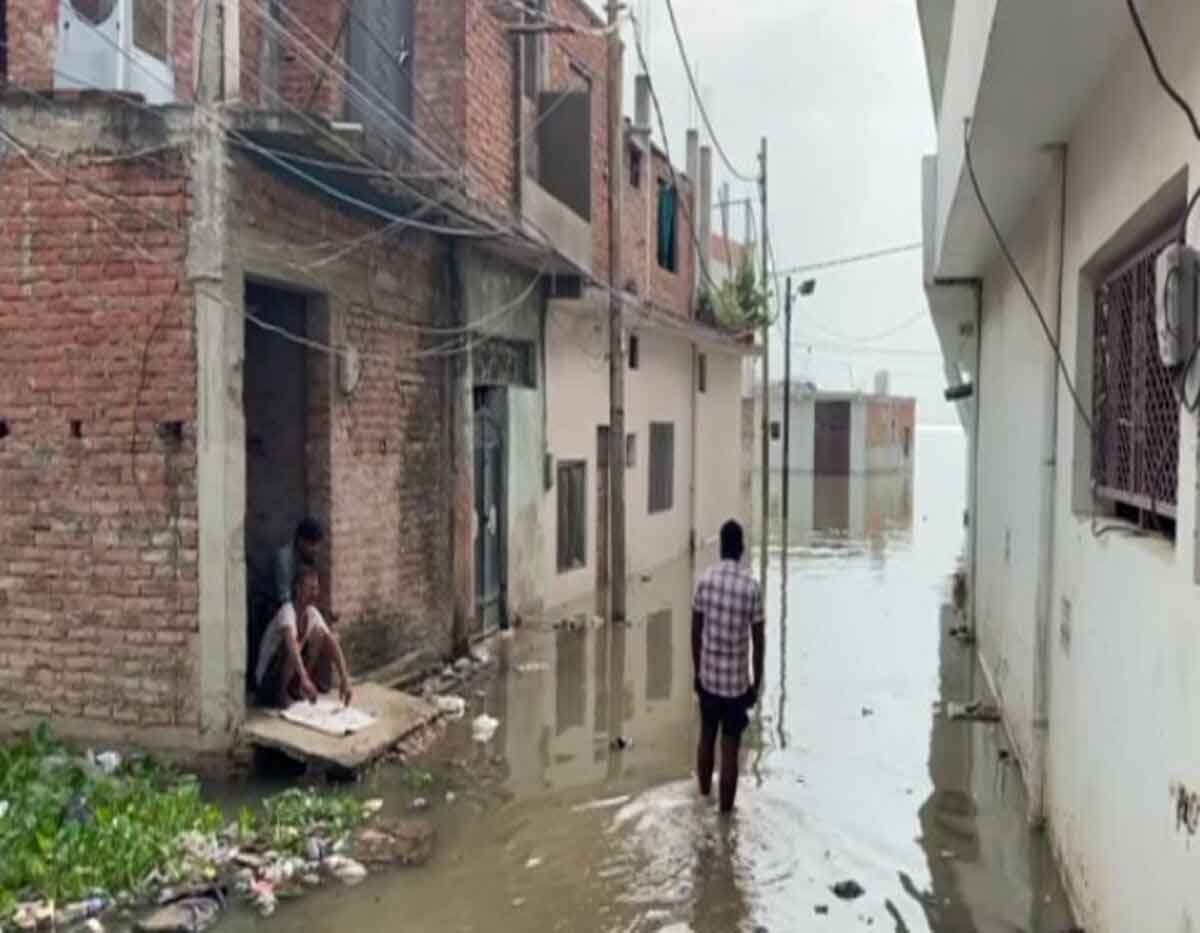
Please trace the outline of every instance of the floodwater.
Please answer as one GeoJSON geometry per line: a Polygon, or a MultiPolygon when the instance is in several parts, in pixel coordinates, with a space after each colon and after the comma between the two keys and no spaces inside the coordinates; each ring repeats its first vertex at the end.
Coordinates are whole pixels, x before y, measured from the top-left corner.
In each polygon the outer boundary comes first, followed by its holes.
{"type": "Polygon", "coordinates": [[[983,689],[969,649],[945,634],[954,623],[949,582],[963,546],[964,441],[959,431],[918,431],[916,477],[793,479],[786,583],[777,528],[769,573],[767,686],[747,743],[737,811],[727,820],[696,793],[692,772],[696,729],[689,642],[691,567],[682,561],[635,583],[630,595],[631,626],[556,632],[550,625],[490,643],[504,670],[484,697],[468,699],[502,722],[489,747],[472,744],[467,722],[448,739],[449,753],[433,787],[415,787],[394,769],[377,769],[361,792],[386,797],[390,813],[403,814],[414,796],[427,796],[438,833],[438,850],[430,866],[375,875],[360,887],[327,889],[289,904],[268,921],[237,914],[226,925],[234,929],[333,931],[712,931],[885,930],[953,933],[1067,930],[1071,925],[1056,873],[1041,838],[1027,828],[1020,781],[997,726],[946,721],[934,711],[936,700],[967,700],[983,689]],[[829,889],[850,878],[866,889],[859,899],[843,903],[829,889]],[[611,748],[617,735],[632,741],[623,751],[611,748]]]}

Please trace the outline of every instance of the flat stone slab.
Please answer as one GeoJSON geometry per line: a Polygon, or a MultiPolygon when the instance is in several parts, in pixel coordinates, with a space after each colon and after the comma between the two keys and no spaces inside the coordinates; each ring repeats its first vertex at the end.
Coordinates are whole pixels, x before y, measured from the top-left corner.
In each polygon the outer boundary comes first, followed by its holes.
{"type": "MultiPolygon", "coordinates": [[[[438,718],[439,712],[435,707],[413,696],[370,682],[354,684],[353,706],[377,716],[374,722],[362,730],[346,736],[336,736],[284,720],[276,710],[252,708],[242,729],[242,737],[251,744],[275,749],[301,761],[350,770],[359,770],[384,754],[409,734],[438,718]]],[[[328,694],[330,698],[336,700],[336,694],[328,694]]]]}

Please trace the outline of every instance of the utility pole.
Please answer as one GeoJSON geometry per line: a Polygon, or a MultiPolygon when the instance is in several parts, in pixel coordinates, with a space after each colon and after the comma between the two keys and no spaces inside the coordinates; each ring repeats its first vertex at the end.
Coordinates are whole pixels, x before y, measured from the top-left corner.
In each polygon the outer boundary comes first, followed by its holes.
{"type": "Polygon", "coordinates": [[[788,551],[789,496],[790,488],[790,402],[791,380],[791,335],[793,294],[791,276],[786,279],[785,306],[785,321],[783,413],[782,436],[783,442],[782,465],[782,550],[783,574],[786,586],[788,551]]]}
{"type": "MultiPolygon", "coordinates": [[[[761,472],[761,496],[762,504],[760,546],[760,582],[765,586],[767,576],[768,558],[770,499],[770,409],[769,352],[770,328],[769,309],[766,310],[761,330],[762,353],[761,472]]],[[[762,233],[761,244],[762,282],[764,289],[768,289],[769,275],[769,252],[767,215],[768,203],[767,173],[768,163],[767,139],[763,137],[761,142],[760,163],[760,198],[762,233]]]]}
{"type": "Polygon", "coordinates": [[[610,395],[608,476],[609,482],[609,532],[610,554],[609,565],[610,596],[608,603],[610,622],[623,622],[626,617],[626,567],[625,434],[625,374],[623,320],[621,293],[621,232],[624,174],[622,109],[623,103],[623,47],[618,26],[620,2],[609,0],[607,11],[611,31],[608,49],[609,194],[609,344],[610,395]]]}

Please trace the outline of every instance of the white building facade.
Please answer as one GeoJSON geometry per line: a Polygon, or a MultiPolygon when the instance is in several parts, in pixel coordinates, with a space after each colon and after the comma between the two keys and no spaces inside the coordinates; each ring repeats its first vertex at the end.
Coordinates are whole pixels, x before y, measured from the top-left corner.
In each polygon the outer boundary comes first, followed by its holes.
{"type": "MultiPolygon", "coordinates": [[[[997,695],[1030,792],[1031,820],[1046,823],[1081,925],[1094,933],[1193,930],[1200,921],[1200,888],[1194,882],[1200,755],[1190,714],[1200,709],[1200,553],[1197,548],[1197,421],[1176,398],[1175,378],[1160,362],[1154,325],[1155,257],[1178,232],[1187,202],[1198,186],[1200,146],[1183,115],[1157,84],[1125,3],[1078,0],[918,0],[938,131],[938,150],[923,166],[926,290],[943,349],[947,382],[974,387],[959,409],[970,436],[969,468],[971,608],[981,659],[997,695]],[[979,190],[1014,261],[1006,260],[975,193],[965,147],[966,127],[979,190]]],[[[1163,68],[1188,100],[1200,103],[1200,6],[1189,0],[1142,0],[1137,4],[1163,68]]],[[[1195,216],[1185,231],[1192,242],[1200,235],[1195,216]]]]}

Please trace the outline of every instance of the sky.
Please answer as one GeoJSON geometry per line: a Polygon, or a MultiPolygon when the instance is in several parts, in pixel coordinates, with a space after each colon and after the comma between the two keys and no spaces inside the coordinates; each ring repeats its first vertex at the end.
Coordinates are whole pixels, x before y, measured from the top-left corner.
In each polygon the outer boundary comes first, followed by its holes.
{"type": "MultiPolygon", "coordinates": [[[[768,137],[769,218],[776,262],[779,269],[918,242],[921,238],[920,157],[936,150],[932,109],[914,0],[743,0],[730,4],[704,0],[673,0],[686,47],[719,140],[740,173],[756,176],[760,138],[768,137]]],[[[803,274],[818,280],[814,295],[798,299],[793,319],[793,379],[810,378],[824,389],[872,388],[877,370],[890,369],[892,391],[918,397],[918,420],[923,423],[957,423],[952,408],[944,402],[941,363],[922,287],[921,252],[912,251],[877,260],[803,274]]],[[[679,167],[685,163],[685,132],[692,123],[701,128],[663,0],[627,0],[640,22],[651,76],[662,106],[670,153],[679,167]]],[[[633,113],[633,75],[641,71],[630,25],[625,28],[627,113],[633,113]]],[[[730,180],[734,198],[758,195],[754,185],[735,182],[714,153],[714,187],[730,180]]],[[[772,337],[772,377],[783,375],[783,324],[772,337]]],[[[744,216],[736,208],[729,221],[734,234],[744,230],[744,216]]]]}

